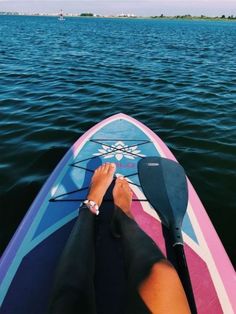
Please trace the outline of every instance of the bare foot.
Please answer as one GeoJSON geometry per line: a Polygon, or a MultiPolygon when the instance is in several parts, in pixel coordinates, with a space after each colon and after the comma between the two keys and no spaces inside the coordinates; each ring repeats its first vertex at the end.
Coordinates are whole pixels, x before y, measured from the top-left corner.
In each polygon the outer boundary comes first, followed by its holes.
{"type": "Polygon", "coordinates": [[[120,177],[116,179],[116,182],[113,190],[113,194],[114,202],[115,206],[120,208],[129,218],[133,219],[133,217],[130,211],[132,200],[132,194],[133,194],[128,182],[124,177],[120,177]]]}
{"type": "Polygon", "coordinates": [[[99,207],[101,204],[104,196],[113,179],[114,174],[116,169],[116,165],[113,163],[105,163],[96,169],[94,173],[91,181],[90,188],[87,198],[88,199],[94,201],[99,207]]]}

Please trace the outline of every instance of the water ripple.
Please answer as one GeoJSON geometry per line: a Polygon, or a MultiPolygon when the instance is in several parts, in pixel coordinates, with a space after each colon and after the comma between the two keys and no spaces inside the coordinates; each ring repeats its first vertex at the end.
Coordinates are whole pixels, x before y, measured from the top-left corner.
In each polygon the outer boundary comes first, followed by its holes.
{"type": "Polygon", "coordinates": [[[0,180],[4,209],[12,213],[19,207],[20,215],[14,220],[9,220],[8,214],[1,214],[1,222],[9,226],[3,237],[3,247],[27,209],[29,203],[59,160],[76,139],[95,123],[115,113],[123,112],[137,118],[158,133],[169,146],[183,165],[196,188],[221,236],[228,251],[233,259],[234,244],[229,231],[232,224],[235,199],[233,190],[235,174],[236,132],[236,44],[236,23],[227,22],[204,22],[104,19],[68,19],[62,24],[55,18],[15,17],[2,17],[0,27],[3,35],[0,39],[0,103],[1,161],[0,165],[1,175],[0,180]],[[6,198],[14,192],[17,201],[7,205],[6,198]],[[222,225],[220,220],[227,210],[227,217],[222,225]]]}

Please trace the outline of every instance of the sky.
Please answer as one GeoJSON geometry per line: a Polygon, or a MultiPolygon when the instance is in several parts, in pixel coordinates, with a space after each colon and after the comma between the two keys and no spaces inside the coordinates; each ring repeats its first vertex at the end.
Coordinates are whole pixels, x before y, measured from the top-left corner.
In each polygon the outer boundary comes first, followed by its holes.
{"type": "Polygon", "coordinates": [[[188,14],[195,15],[220,16],[224,14],[227,15],[236,15],[236,0],[159,0],[100,0],[77,0],[79,1],[71,0],[23,0],[0,0],[0,12],[5,11],[13,11],[29,13],[54,13],[59,12],[62,8],[65,13],[76,13],[89,12],[106,15],[110,14],[131,13],[138,15],[147,16],[164,14],[165,15],[183,15],[188,14]]]}

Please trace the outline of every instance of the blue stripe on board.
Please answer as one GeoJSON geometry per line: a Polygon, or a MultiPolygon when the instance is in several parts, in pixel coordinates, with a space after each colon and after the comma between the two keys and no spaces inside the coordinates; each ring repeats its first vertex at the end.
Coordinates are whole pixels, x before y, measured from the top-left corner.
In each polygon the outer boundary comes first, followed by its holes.
{"type": "Polygon", "coordinates": [[[198,244],[199,244],[195,233],[193,229],[192,225],[187,212],[186,213],[183,220],[182,229],[190,238],[198,244]]]}
{"type": "MultiPolygon", "coordinates": [[[[87,190],[83,190],[80,192],[76,192],[72,194],[64,195],[65,193],[78,190],[78,189],[89,186],[90,179],[92,174],[83,170],[74,167],[70,167],[68,172],[65,175],[60,184],[56,189],[56,192],[52,196],[53,198],[58,197],[57,200],[81,199],[85,198],[87,194],[87,190]]],[[[56,201],[54,202],[49,202],[47,208],[43,217],[40,222],[38,227],[34,235],[34,238],[38,236],[39,234],[43,232],[48,228],[55,224],[66,216],[67,216],[78,208],[79,208],[81,202],[61,201],[56,201]]]]}

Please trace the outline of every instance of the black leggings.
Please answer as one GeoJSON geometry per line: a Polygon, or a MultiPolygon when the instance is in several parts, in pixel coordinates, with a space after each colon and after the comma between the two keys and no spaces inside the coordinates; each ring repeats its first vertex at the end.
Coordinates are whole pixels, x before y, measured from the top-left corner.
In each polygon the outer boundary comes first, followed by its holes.
{"type": "MultiPolygon", "coordinates": [[[[76,221],[67,243],[61,257],[56,274],[52,295],[49,306],[48,314],[91,314],[106,313],[96,308],[97,299],[95,293],[95,286],[94,282],[96,265],[95,264],[95,232],[96,218],[88,209],[84,204],[80,209],[79,216],[76,221]]],[[[156,245],[139,227],[136,222],[127,217],[120,209],[116,209],[115,218],[115,222],[121,236],[122,237],[118,240],[121,244],[124,261],[124,271],[126,296],[123,296],[124,306],[117,310],[118,314],[144,314],[149,313],[147,308],[139,296],[138,291],[139,284],[147,277],[150,272],[152,265],[165,257],[156,245]]],[[[104,294],[103,299],[110,298],[104,294]]]]}

